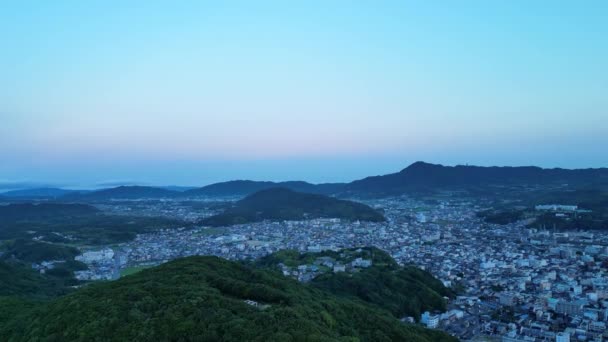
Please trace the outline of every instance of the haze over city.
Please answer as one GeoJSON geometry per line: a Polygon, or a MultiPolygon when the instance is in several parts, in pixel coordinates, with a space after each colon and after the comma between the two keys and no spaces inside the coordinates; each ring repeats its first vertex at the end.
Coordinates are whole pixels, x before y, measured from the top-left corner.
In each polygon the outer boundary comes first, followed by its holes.
{"type": "Polygon", "coordinates": [[[241,2],[219,3],[185,1],[169,5],[163,1],[7,2],[0,4],[0,119],[0,183],[29,182],[85,187],[105,183],[202,185],[237,178],[267,180],[348,181],[370,175],[395,172],[418,160],[444,164],[509,165],[578,168],[606,166],[605,149],[608,144],[608,50],[606,2],[509,1],[504,3],[475,1],[448,4],[433,1],[368,3],[364,2],[241,2]]]}

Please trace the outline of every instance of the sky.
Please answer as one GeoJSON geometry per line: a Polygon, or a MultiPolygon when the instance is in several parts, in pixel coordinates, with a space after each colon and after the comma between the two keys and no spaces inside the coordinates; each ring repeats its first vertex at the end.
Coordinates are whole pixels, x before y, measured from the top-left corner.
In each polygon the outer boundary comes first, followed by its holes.
{"type": "Polygon", "coordinates": [[[230,179],[344,181],[397,171],[418,160],[449,165],[464,164],[579,168],[608,166],[608,2],[604,1],[242,1],[0,1],[0,189],[14,183],[53,184],[72,188],[114,183],[201,185],[230,179]]]}

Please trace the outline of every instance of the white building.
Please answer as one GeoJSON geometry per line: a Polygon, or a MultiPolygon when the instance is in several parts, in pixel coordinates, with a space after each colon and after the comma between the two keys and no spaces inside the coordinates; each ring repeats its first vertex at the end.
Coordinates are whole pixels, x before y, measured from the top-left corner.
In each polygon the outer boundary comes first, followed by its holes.
{"type": "Polygon", "coordinates": [[[421,315],[421,323],[425,324],[428,328],[437,328],[439,325],[440,320],[440,316],[438,315],[431,315],[429,311],[425,312],[421,315]]]}
{"type": "Polygon", "coordinates": [[[570,342],[570,336],[569,334],[564,332],[561,332],[556,335],[556,342],[570,342]]]}
{"type": "Polygon", "coordinates": [[[573,212],[577,210],[579,206],[573,205],[566,205],[550,204],[548,205],[537,205],[536,204],[535,209],[539,211],[564,211],[573,212]]]}
{"type": "Polygon", "coordinates": [[[426,215],[423,213],[417,213],[416,216],[416,220],[420,223],[426,223],[427,221],[426,215]]]}
{"type": "Polygon", "coordinates": [[[112,259],[114,256],[114,251],[110,248],[106,248],[98,251],[92,251],[86,252],[81,255],[75,257],[75,260],[87,263],[94,262],[98,262],[104,260],[112,259]]]}
{"type": "Polygon", "coordinates": [[[352,262],[352,266],[355,267],[359,267],[366,268],[371,266],[372,264],[372,260],[359,258],[357,258],[353,261],[352,262]]]}
{"type": "Polygon", "coordinates": [[[333,272],[336,273],[341,272],[345,272],[346,268],[345,269],[345,265],[344,265],[337,264],[333,266],[333,272]]]}

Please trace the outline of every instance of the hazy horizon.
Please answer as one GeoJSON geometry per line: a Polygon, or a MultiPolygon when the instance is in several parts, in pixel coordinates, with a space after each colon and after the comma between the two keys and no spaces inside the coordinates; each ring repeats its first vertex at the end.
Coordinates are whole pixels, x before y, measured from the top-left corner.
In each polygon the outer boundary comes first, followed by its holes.
{"type": "MultiPolygon", "coordinates": [[[[157,181],[147,181],[134,179],[107,179],[85,182],[47,182],[40,180],[24,180],[12,181],[0,179],[0,193],[16,190],[40,188],[59,188],[77,190],[92,190],[122,186],[183,187],[200,187],[216,183],[237,180],[270,181],[276,182],[293,181],[303,181],[315,184],[328,183],[345,183],[371,176],[383,175],[398,172],[415,162],[423,162],[448,166],[466,165],[488,167],[494,166],[503,167],[521,167],[530,166],[541,167],[547,169],[555,168],[570,169],[574,168],[550,167],[544,167],[536,165],[480,165],[468,163],[460,163],[444,164],[419,160],[407,163],[399,168],[382,172],[365,174],[356,177],[348,178],[344,178],[333,173],[335,169],[328,171],[326,168],[319,172],[319,180],[307,178],[302,178],[292,177],[286,174],[280,175],[280,169],[276,169],[275,177],[268,177],[267,172],[263,166],[255,168],[235,167],[234,176],[229,176],[230,172],[226,173],[227,176],[222,177],[210,178],[206,181],[199,182],[183,183],[169,179],[158,178],[157,181]]],[[[361,173],[368,169],[359,164],[356,169],[361,173]]],[[[188,174],[196,177],[190,167],[188,174]]],[[[311,175],[307,168],[306,174],[311,175]]],[[[583,167],[575,169],[583,169],[588,167],[583,167]]],[[[201,179],[205,179],[204,173],[201,179]]],[[[376,168],[368,168],[371,170],[376,168]]]]}
{"type": "Polygon", "coordinates": [[[36,3],[10,2],[0,3],[0,158],[0,184],[32,183],[81,188],[103,183],[198,186],[235,179],[324,182],[347,182],[367,176],[396,172],[418,160],[446,165],[523,166],[582,168],[607,166],[605,152],[608,141],[608,26],[606,1],[573,3],[551,1],[494,3],[471,1],[449,4],[431,1],[406,3],[389,1],[380,3],[324,2],[291,3],[269,2],[198,3],[188,2],[53,1],[36,3]]]}

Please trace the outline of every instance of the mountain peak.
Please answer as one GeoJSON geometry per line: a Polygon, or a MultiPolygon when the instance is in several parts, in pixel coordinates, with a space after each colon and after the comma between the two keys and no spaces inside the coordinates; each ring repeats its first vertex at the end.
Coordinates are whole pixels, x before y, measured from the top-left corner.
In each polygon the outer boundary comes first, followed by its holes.
{"type": "Polygon", "coordinates": [[[433,164],[422,161],[416,161],[401,171],[401,172],[408,171],[417,170],[421,170],[433,168],[440,168],[444,166],[440,164],[433,164]]]}

